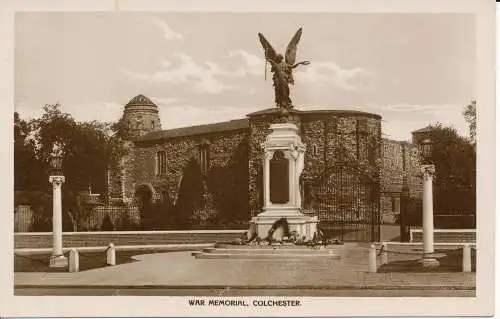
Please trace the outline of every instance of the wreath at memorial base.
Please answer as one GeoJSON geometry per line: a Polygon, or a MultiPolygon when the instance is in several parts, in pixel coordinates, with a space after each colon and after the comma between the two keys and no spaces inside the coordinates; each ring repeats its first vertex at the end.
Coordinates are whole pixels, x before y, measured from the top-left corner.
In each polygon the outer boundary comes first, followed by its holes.
{"type": "Polygon", "coordinates": [[[289,227],[287,219],[283,217],[274,222],[268,233],[268,235],[266,239],[270,243],[274,241],[273,236],[277,229],[281,227],[283,228],[283,239],[288,238],[289,238],[289,227]]]}
{"type": "Polygon", "coordinates": [[[337,239],[327,238],[319,226],[318,227],[311,240],[307,240],[305,236],[300,237],[297,231],[289,231],[289,225],[286,218],[281,218],[274,222],[268,233],[268,236],[264,239],[258,238],[257,233],[253,233],[251,238],[248,238],[248,234],[246,231],[241,238],[231,243],[231,244],[246,245],[255,245],[266,246],[271,245],[275,246],[284,245],[284,246],[291,245],[301,245],[313,247],[317,247],[331,245],[343,245],[343,242],[337,239]],[[282,240],[274,240],[273,237],[274,232],[281,227],[283,227],[284,232],[282,240]]]}

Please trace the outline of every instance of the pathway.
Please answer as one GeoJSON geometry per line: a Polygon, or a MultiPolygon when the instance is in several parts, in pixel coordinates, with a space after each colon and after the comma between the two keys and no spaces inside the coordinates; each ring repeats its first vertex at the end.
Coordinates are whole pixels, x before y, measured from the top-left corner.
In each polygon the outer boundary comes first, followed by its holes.
{"type": "Polygon", "coordinates": [[[414,289],[425,287],[433,289],[451,287],[463,289],[473,289],[475,285],[475,273],[367,273],[367,249],[366,245],[352,245],[347,251],[347,255],[342,260],[262,260],[196,259],[188,252],[174,252],[135,256],[140,261],[74,273],[15,273],[14,279],[16,286],[87,286],[110,286],[131,287],[136,286],[165,287],[230,287],[279,288],[294,287],[298,288],[323,287],[327,289],[340,289],[344,287],[398,289],[414,289]]]}

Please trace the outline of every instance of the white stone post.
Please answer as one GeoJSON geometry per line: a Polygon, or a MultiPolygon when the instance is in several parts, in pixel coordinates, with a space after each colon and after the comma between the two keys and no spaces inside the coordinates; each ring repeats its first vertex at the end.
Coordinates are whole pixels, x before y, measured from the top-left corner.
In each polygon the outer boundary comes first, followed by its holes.
{"type": "Polygon", "coordinates": [[[376,273],[377,271],[377,263],[376,248],[375,244],[371,244],[369,248],[368,261],[369,268],[369,272],[376,273]]]}
{"type": "Polygon", "coordinates": [[[471,252],[471,247],[469,244],[465,244],[463,247],[463,254],[462,271],[465,272],[470,272],[472,271],[471,252]]]}
{"type": "Polygon", "coordinates": [[[110,243],[107,248],[106,254],[107,256],[107,265],[111,265],[112,266],[116,265],[116,248],[113,243],[110,243]]]}
{"type": "Polygon", "coordinates": [[[387,264],[389,263],[387,250],[388,246],[386,243],[382,243],[381,247],[379,248],[382,250],[381,253],[381,259],[380,264],[383,265],[387,264]]]}
{"type": "Polygon", "coordinates": [[[434,245],[433,204],[433,178],[435,171],[435,165],[422,165],[421,170],[423,181],[423,222],[422,220],[423,228],[423,251],[424,255],[422,261],[423,267],[435,267],[439,266],[439,262],[434,257],[434,245]]]}
{"type": "Polygon", "coordinates": [[[50,267],[54,267],[59,268],[68,266],[67,259],[63,254],[62,233],[62,206],[61,187],[65,180],[65,176],[50,176],[49,181],[53,186],[53,250],[52,255],[50,261],[50,267]]]}
{"type": "Polygon", "coordinates": [[[69,260],[69,272],[78,272],[79,270],[79,254],[77,249],[75,248],[74,248],[70,251],[69,260]]]}

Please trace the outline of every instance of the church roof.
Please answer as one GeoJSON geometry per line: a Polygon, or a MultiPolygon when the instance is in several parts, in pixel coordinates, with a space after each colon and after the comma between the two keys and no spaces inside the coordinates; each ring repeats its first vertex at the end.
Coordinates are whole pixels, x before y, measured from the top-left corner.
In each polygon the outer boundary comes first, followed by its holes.
{"type": "Polygon", "coordinates": [[[134,106],[150,106],[157,107],[149,98],[141,94],[139,94],[130,100],[125,106],[125,107],[134,106]]]}
{"type": "MultiPolygon", "coordinates": [[[[324,115],[328,114],[345,115],[359,115],[373,117],[379,119],[382,117],[377,114],[360,111],[350,110],[305,110],[291,109],[290,112],[291,114],[312,115],[324,115]]],[[[269,115],[274,114],[279,112],[278,108],[271,108],[259,111],[248,114],[247,116],[252,117],[250,116],[269,115]]]]}
{"type": "Polygon", "coordinates": [[[157,140],[164,139],[179,137],[191,136],[214,133],[218,133],[227,131],[231,131],[247,129],[249,125],[248,119],[239,119],[225,122],[221,122],[212,124],[201,125],[165,130],[152,132],[137,138],[136,142],[157,140]]]}
{"type": "Polygon", "coordinates": [[[432,130],[432,126],[430,125],[428,126],[411,132],[414,133],[420,133],[431,132],[432,130]]]}
{"type": "MultiPolygon", "coordinates": [[[[223,122],[194,126],[185,127],[167,130],[157,131],[151,132],[145,135],[138,137],[134,142],[142,142],[181,137],[192,136],[214,133],[218,133],[232,131],[248,129],[249,127],[249,119],[240,119],[223,122]]],[[[312,115],[334,114],[343,115],[362,115],[371,117],[380,118],[380,115],[358,111],[342,110],[319,110],[303,111],[295,109],[290,110],[291,114],[312,115]]],[[[246,115],[250,117],[252,116],[274,114],[280,111],[276,108],[270,108],[246,115]]],[[[128,103],[130,104],[135,99],[135,98],[128,103]]]]}

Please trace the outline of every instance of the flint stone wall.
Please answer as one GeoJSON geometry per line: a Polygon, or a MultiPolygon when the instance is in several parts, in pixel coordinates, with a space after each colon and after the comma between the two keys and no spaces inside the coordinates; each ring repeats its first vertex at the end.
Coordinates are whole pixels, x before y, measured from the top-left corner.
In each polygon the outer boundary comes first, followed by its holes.
{"type": "MultiPolygon", "coordinates": [[[[269,110],[248,115],[248,128],[194,136],[187,136],[138,142],[130,145],[130,156],[123,160],[121,168],[115,168],[110,175],[110,195],[121,197],[123,177],[125,181],[124,189],[125,197],[132,199],[138,185],[146,185],[154,191],[153,200],[176,202],[184,169],[192,158],[198,159],[199,145],[205,143],[209,145],[210,166],[207,176],[209,190],[217,207],[223,207],[226,212],[235,218],[248,219],[262,211],[262,176],[263,150],[261,145],[270,132],[269,125],[280,122],[278,112],[269,110]],[[157,175],[155,171],[157,151],[165,151],[167,156],[166,175],[157,175]]],[[[419,176],[418,150],[410,144],[381,138],[381,118],[377,115],[367,113],[350,111],[313,111],[303,112],[294,110],[290,116],[291,121],[298,125],[302,140],[306,145],[305,164],[303,174],[303,181],[317,181],[327,167],[346,160],[377,171],[379,177],[381,213],[392,212],[392,194],[399,195],[402,187],[403,175],[407,174],[411,197],[420,196],[421,182],[419,176]]],[[[331,178],[326,178],[324,182],[333,188],[338,181],[331,178]]]]}
{"type": "Polygon", "coordinates": [[[247,152],[248,142],[246,130],[231,131],[215,134],[196,136],[188,136],[163,140],[136,143],[134,148],[133,161],[129,162],[126,170],[130,172],[130,182],[127,186],[128,193],[133,193],[138,185],[146,185],[154,189],[153,200],[160,201],[166,201],[173,206],[178,198],[182,177],[188,164],[192,159],[198,162],[199,154],[199,146],[203,144],[208,145],[209,166],[206,177],[208,192],[214,196],[214,205],[219,209],[232,211],[233,216],[241,216],[249,220],[248,209],[248,172],[247,167],[248,159],[247,152]],[[164,150],[166,154],[166,174],[156,174],[156,153],[164,150]]]}
{"type": "MultiPolygon", "coordinates": [[[[372,114],[358,112],[321,111],[317,112],[300,112],[292,113],[292,122],[298,125],[302,140],[306,145],[305,163],[302,179],[307,180],[317,180],[328,165],[343,160],[339,157],[339,153],[345,153],[355,161],[375,168],[380,159],[380,117],[372,114]]],[[[278,112],[270,112],[266,114],[250,115],[249,158],[249,196],[250,212],[253,217],[262,210],[263,202],[262,176],[263,152],[261,145],[270,131],[269,126],[280,121],[278,112]]],[[[324,182],[335,184],[335,180],[328,178],[324,182]]]]}
{"type": "Polygon", "coordinates": [[[422,182],[419,174],[420,166],[420,155],[417,147],[407,142],[396,141],[387,139],[383,139],[382,144],[382,162],[383,164],[381,174],[381,211],[382,215],[387,216],[386,220],[389,221],[389,217],[395,213],[399,213],[401,207],[398,207],[403,186],[403,179],[406,175],[410,198],[411,197],[421,198],[422,194],[422,182]]]}

